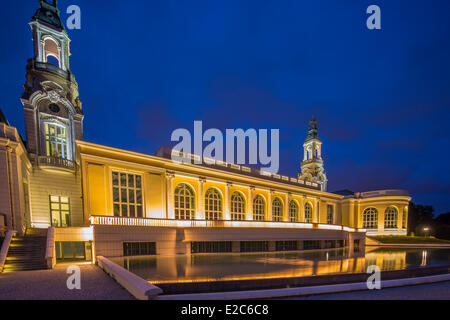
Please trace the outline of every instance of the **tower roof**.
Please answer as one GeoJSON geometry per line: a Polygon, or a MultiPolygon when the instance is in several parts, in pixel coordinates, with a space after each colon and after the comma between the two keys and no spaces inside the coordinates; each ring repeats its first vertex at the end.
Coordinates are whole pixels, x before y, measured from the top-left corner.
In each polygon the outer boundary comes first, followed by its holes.
{"type": "Polygon", "coordinates": [[[0,123],[3,123],[9,126],[9,123],[6,117],[3,113],[1,109],[0,110],[0,123]]]}
{"type": "Polygon", "coordinates": [[[317,121],[314,116],[313,116],[311,121],[309,123],[308,134],[306,139],[305,142],[315,139],[320,141],[320,136],[319,138],[318,130],[317,121]]]}
{"type": "Polygon", "coordinates": [[[42,22],[47,25],[59,31],[64,30],[64,26],[61,20],[60,16],[60,12],[57,6],[57,0],[52,0],[51,4],[44,0],[39,0],[40,8],[36,12],[31,21],[37,21],[42,22]]]}

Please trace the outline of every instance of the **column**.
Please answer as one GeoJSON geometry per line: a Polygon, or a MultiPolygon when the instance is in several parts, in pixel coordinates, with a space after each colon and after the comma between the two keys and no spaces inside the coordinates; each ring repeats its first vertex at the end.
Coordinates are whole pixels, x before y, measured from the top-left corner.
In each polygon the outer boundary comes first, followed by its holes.
{"type": "Polygon", "coordinates": [[[291,199],[292,194],[290,193],[289,192],[286,196],[286,200],[284,208],[284,216],[283,221],[288,222],[290,221],[289,212],[289,206],[291,199]]]}
{"type": "Polygon", "coordinates": [[[232,186],[232,184],[231,183],[227,183],[225,188],[224,203],[224,220],[231,220],[230,207],[230,190],[232,186]]]}
{"type": "Polygon", "coordinates": [[[384,207],[377,206],[376,208],[378,211],[378,233],[384,233],[385,227],[384,222],[385,224],[385,213],[387,206],[382,206],[384,207]]]}
{"type": "Polygon", "coordinates": [[[197,212],[197,216],[196,219],[200,220],[204,220],[206,219],[205,214],[204,192],[204,184],[206,183],[206,179],[202,177],[200,177],[198,181],[197,203],[198,208],[197,212]]]}
{"type": "Polygon", "coordinates": [[[267,216],[267,221],[272,221],[272,200],[274,191],[272,190],[270,190],[268,194],[267,213],[266,218],[267,216]]]}
{"type": "Polygon", "coordinates": [[[401,218],[399,222],[399,231],[402,232],[404,231],[402,230],[407,230],[408,215],[408,211],[409,207],[407,206],[406,206],[402,208],[402,212],[399,212],[399,217],[401,214],[401,218]]]}
{"type": "Polygon", "coordinates": [[[299,217],[300,222],[305,222],[305,210],[304,212],[305,198],[307,197],[303,196],[300,199],[299,217]]]}
{"type": "Polygon", "coordinates": [[[167,196],[167,219],[175,219],[174,205],[173,186],[173,179],[176,175],[172,172],[166,172],[166,176],[167,196]]]}
{"type": "Polygon", "coordinates": [[[249,221],[253,220],[253,195],[255,188],[255,187],[250,186],[248,190],[247,208],[247,215],[246,220],[250,220],[249,221]]]}
{"type": "Polygon", "coordinates": [[[320,199],[315,199],[314,203],[315,203],[314,207],[313,220],[314,223],[319,223],[319,221],[320,199]]]}

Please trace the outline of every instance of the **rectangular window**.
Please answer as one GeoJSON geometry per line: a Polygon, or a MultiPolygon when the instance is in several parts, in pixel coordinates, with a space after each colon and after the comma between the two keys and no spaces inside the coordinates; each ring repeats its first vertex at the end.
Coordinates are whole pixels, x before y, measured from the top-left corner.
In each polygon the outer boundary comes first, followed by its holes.
{"type": "Polygon", "coordinates": [[[91,243],[89,242],[55,242],[55,246],[56,258],[59,261],[65,260],[68,261],[77,261],[75,260],[83,261],[90,260],[92,255],[91,252],[92,252],[91,243]]]}
{"type": "Polygon", "coordinates": [[[154,242],[124,242],[123,245],[123,255],[126,256],[137,256],[152,255],[156,255],[156,243],[154,242]]]}
{"type": "Polygon", "coordinates": [[[70,218],[70,202],[69,197],[55,196],[50,195],[50,200],[51,223],[53,227],[68,227],[71,225],[70,218]]]}
{"type": "Polygon", "coordinates": [[[46,123],[45,126],[45,133],[46,153],[48,157],[52,157],[59,158],[68,159],[68,152],[67,141],[66,128],[58,125],[46,123]]]}
{"type": "Polygon", "coordinates": [[[243,252],[267,252],[268,250],[268,241],[241,241],[240,244],[240,251],[243,252]]]}
{"type": "Polygon", "coordinates": [[[191,253],[195,254],[196,253],[225,253],[232,252],[232,243],[231,241],[228,241],[224,242],[192,242],[191,245],[191,253]]]}
{"type": "Polygon", "coordinates": [[[321,248],[319,240],[311,240],[309,241],[304,241],[303,244],[303,249],[306,250],[310,250],[319,249],[321,248]]]}
{"type": "Polygon", "coordinates": [[[327,224],[334,224],[334,209],[333,205],[327,205],[327,224]]]}
{"type": "Polygon", "coordinates": [[[276,251],[294,251],[298,250],[298,248],[297,241],[276,241],[276,251]]]}
{"type": "Polygon", "coordinates": [[[141,175],[132,174],[113,171],[112,174],[113,202],[113,210],[114,216],[123,217],[136,217],[143,218],[143,204],[142,181],[141,175]]]}
{"type": "Polygon", "coordinates": [[[334,240],[325,240],[325,248],[327,249],[332,248],[336,248],[336,241],[334,240]]]}

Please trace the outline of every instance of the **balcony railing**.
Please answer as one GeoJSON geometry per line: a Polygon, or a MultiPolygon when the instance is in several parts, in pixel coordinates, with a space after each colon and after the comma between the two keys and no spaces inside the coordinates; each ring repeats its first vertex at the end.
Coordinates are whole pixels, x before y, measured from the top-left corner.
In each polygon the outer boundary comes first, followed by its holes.
{"type": "Polygon", "coordinates": [[[206,227],[213,228],[276,228],[299,229],[313,229],[330,230],[350,232],[366,232],[366,229],[360,229],[350,228],[345,226],[314,223],[288,222],[256,221],[237,221],[221,220],[217,221],[209,220],[181,220],[169,219],[147,218],[120,217],[106,216],[91,216],[90,219],[91,225],[121,226],[138,227],[173,227],[196,228],[202,228],[206,227]]]}
{"type": "Polygon", "coordinates": [[[360,198],[383,197],[386,196],[409,196],[409,194],[407,191],[403,190],[381,190],[379,191],[375,191],[363,192],[359,194],[360,198]]]}
{"type": "Polygon", "coordinates": [[[48,166],[62,168],[71,170],[75,170],[76,166],[75,162],[72,161],[67,159],[55,157],[41,156],[38,158],[38,162],[39,166],[48,166]]]}
{"type": "Polygon", "coordinates": [[[49,72],[54,73],[64,78],[65,79],[70,80],[70,76],[68,72],[65,71],[54,65],[47,63],[39,62],[35,62],[34,65],[35,69],[49,72]]]}

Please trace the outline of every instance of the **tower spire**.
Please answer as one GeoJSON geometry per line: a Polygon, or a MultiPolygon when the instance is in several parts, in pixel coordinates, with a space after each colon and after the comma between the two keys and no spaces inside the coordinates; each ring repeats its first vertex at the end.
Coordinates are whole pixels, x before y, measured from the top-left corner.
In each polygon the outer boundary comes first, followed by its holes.
{"type": "Polygon", "coordinates": [[[299,175],[299,179],[305,181],[317,183],[321,185],[321,190],[326,192],[327,186],[327,179],[323,163],[321,150],[322,142],[319,136],[318,130],[317,119],[313,116],[308,126],[308,132],[307,136],[303,145],[304,152],[304,156],[303,160],[301,164],[301,172],[299,175]]]}

